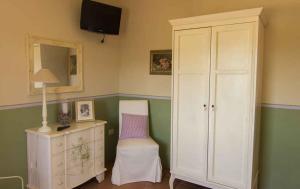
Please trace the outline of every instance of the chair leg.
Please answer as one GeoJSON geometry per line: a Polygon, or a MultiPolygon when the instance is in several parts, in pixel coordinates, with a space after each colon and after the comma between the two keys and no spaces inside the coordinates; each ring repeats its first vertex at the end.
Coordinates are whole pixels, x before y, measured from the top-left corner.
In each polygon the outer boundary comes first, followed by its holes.
{"type": "Polygon", "coordinates": [[[173,189],[175,178],[175,177],[171,174],[169,182],[170,189],[173,189]]]}

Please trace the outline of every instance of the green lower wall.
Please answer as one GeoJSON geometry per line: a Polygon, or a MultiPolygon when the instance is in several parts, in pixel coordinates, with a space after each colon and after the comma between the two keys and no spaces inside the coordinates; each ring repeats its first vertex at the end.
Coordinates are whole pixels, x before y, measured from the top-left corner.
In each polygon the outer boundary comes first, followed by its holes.
{"type": "MultiPolygon", "coordinates": [[[[300,189],[300,110],[290,110],[270,108],[263,108],[262,114],[260,166],[259,189],[300,189]]],[[[0,111],[0,176],[17,175],[23,176],[27,181],[26,150],[26,138],[24,129],[40,125],[41,119],[41,107],[37,107],[23,108],[0,111]]],[[[170,130],[171,108],[170,100],[149,99],[150,121],[150,135],[160,144],[160,154],[162,161],[164,167],[169,167],[170,151],[170,130]]],[[[95,105],[96,119],[100,119],[109,121],[106,127],[106,164],[113,163],[115,155],[116,146],[118,138],[118,101],[121,99],[139,99],[141,98],[118,97],[108,97],[95,100],[95,105]],[[108,135],[108,129],[115,129],[114,135],[108,135]]],[[[48,105],[48,122],[55,122],[58,109],[58,105],[48,105]]],[[[7,181],[0,181],[0,188],[15,189],[21,188],[15,182],[7,181]]]]}
{"type": "Polygon", "coordinates": [[[99,99],[95,100],[95,115],[96,119],[104,120],[108,121],[107,122],[105,129],[105,159],[106,165],[110,164],[114,161],[116,152],[116,147],[118,140],[118,135],[116,131],[113,135],[108,135],[108,133],[109,129],[113,129],[118,132],[118,97],[109,97],[111,98],[99,99]]]}
{"type": "MultiPolygon", "coordinates": [[[[26,151],[26,136],[24,130],[31,127],[36,127],[40,125],[42,120],[41,117],[41,107],[32,107],[28,108],[22,108],[10,110],[4,110],[0,111],[0,176],[4,176],[17,175],[22,176],[27,181],[27,167],[26,160],[27,162],[26,151]]],[[[15,181],[0,181],[0,188],[7,189],[20,189],[20,184],[15,181]]],[[[53,122],[56,118],[57,106],[55,105],[48,105],[48,121],[53,122]]]]}
{"type": "Polygon", "coordinates": [[[296,189],[300,188],[300,110],[292,110],[268,108],[263,108],[262,113],[261,136],[261,140],[260,167],[261,171],[259,181],[259,189],[296,189]]]}

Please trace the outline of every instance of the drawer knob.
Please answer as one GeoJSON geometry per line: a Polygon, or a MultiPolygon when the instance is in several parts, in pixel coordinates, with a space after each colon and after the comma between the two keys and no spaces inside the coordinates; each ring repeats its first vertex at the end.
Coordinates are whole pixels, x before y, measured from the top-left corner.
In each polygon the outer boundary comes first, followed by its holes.
{"type": "Polygon", "coordinates": [[[59,180],[61,181],[57,184],[60,186],[64,184],[63,181],[59,180]]]}

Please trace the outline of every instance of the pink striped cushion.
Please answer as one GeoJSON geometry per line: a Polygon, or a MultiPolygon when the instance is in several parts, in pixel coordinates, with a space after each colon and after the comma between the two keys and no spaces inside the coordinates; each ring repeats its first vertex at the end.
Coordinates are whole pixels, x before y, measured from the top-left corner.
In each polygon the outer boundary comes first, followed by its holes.
{"type": "Polygon", "coordinates": [[[122,116],[122,127],[121,132],[120,139],[133,138],[147,138],[148,136],[148,117],[147,115],[143,115],[127,114],[123,113],[122,116]]]}

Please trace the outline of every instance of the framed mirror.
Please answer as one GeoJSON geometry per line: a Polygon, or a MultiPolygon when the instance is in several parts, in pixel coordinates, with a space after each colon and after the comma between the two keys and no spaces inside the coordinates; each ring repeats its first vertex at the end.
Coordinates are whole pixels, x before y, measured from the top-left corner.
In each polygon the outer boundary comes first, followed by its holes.
{"type": "Polygon", "coordinates": [[[78,43],[68,42],[50,39],[34,36],[29,35],[27,42],[27,48],[29,67],[30,90],[30,94],[40,94],[42,89],[42,83],[36,82],[31,81],[32,76],[42,68],[47,68],[59,79],[59,83],[47,85],[47,93],[56,93],[77,92],[83,90],[82,55],[82,46],[78,43]]]}

